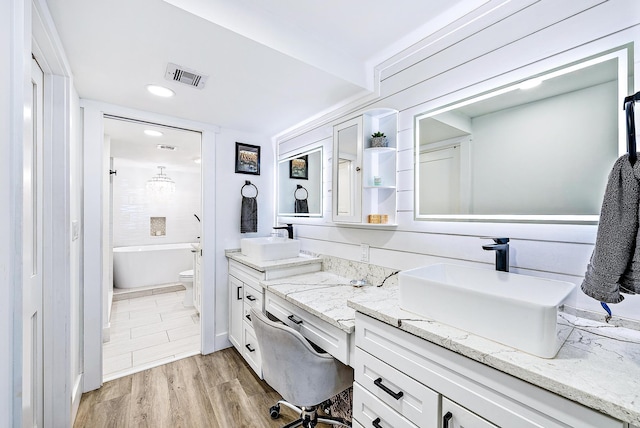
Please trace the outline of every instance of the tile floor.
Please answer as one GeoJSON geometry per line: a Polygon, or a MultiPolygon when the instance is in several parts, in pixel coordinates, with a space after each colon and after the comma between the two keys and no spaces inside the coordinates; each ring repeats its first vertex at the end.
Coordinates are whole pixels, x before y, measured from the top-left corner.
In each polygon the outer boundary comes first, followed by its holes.
{"type": "Polygon", "coordinates": [[[103,344],[103,381],[107,381],[200,353],[200,319],[194,307],[185,307],[182,302],[185,290],[132,298],[113,301],[111,316],[110,341],[103,344]]]}

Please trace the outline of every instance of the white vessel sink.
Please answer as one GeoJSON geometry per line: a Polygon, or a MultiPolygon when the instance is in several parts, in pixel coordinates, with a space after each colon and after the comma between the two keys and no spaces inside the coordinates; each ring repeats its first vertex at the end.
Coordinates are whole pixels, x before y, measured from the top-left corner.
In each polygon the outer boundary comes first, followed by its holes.
{"type": "Polygon", "coordinates": [[[261,237],[257,238],[245,238],[241,239],[241,250],[242,254],[258,261],[270,261],[298,257],[300,250],[300,241],[290,239],[283,237],[261,237]]]}
{"type": "Polygon", "coordinates": [[[576,285],[571,283],[491,270],[487,270],[447,264],[436,264],[399,272],[399,296],[401,308],[448,325],[473,333],[543,358],[553,358],[572,329],[559,323],[559,308],[566,303],[574,307],[576,295],[576,285]]]}

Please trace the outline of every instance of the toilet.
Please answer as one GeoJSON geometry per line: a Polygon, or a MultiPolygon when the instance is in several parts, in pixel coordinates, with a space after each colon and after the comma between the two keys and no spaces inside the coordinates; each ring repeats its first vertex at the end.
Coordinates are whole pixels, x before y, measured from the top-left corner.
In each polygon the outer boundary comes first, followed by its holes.
{"type": "Polygon", "coordinates": [[[183,306],[189,307],[194,306],[193,297],[193,276],[194,272],[192,268],[191,270],[187,270],[179,273],[179,282],[183,284],[186,290],[183,302],[183,306]]]}

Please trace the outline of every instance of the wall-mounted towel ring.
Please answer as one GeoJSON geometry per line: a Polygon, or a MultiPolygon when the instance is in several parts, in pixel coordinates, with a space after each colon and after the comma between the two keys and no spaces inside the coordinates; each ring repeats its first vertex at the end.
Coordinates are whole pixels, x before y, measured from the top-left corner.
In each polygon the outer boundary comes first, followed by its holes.
{"type": "Polygon", "coordinates": [[[297,200],[306,200],[308,197],[308,193],[307,189],[303,187],[304,186],[298,184],[296,189],[294,192],[294,198],[297,200]],[[298,192],[299,190],[303,190],[305,192],[303,197],[302,198],[298,197],[298,192]]]}
{"type": "Polygon", "coordinates": [[[258,188],[252,183],[248,180],[245,180],[245,184],[242,186],[240,194],[244,197],[257,197],[258,195],[258,188]],[[245,194],[244,191],[246,186],[252,186],[255,190],[255,194],[254,196],[250,196],[245,194]]]}

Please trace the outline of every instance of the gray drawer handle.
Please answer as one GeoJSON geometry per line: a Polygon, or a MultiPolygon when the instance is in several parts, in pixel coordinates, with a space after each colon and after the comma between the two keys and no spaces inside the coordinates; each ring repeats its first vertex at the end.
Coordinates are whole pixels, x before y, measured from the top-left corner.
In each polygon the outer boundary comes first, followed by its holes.
{"type": "Polygon", "coordinates": [[[443,428],[448,428],[449,424],[449,421],[452,419],[453,415],[451,412],[447,412],[443,417],[443,428]]]}
{"type": "Polygon", "coordinates": [[[291,315],[289,315],[288,318],[289,320],[298,325],[302,324],[304,320],[296,319],[293,314],[291,315]]]}
{"type": "Polygon", "coordinates": [[[245,316],[251,323],[252,320],[250,314],[248,314],[245,316]]]}
{"type": "Polygon", "coordinates": [[[249,345],[251,344],[246,344],[245,347],[250,351],[248,352],[253,352],[256,350],[249,345]]]}
{"type": "Polygon", "coordinates": [[[374,381],[375,385],[380,388],[385,392],[387,393],[397,400],[404,396],[402,391],[397,392],[394,392],[386,386],[382,384],[382,378],[379,378],[374,381]]]}
{"type": "Polygon", "coordinates": [[[372,421],[372,425],[376,428],[383,428],[380,424],[381,419],[378,417],[372,421]]]}
{"type": "Polygon", "coordinates": [[[242,286],[238,286],[240,287],[237,287],[237,300],[242,300],[242,296],[241,294],[242,290],[242,286]]]}
{"type": "Polygon", "coordinates": [[[246,299],[252,302],[256,300],[257,299],[253,296],[249,294],[245,297],[248,298],[246,299]]]}

